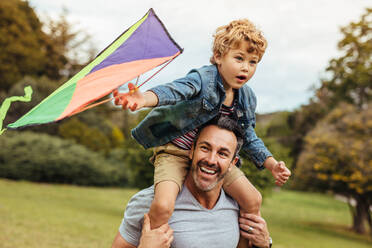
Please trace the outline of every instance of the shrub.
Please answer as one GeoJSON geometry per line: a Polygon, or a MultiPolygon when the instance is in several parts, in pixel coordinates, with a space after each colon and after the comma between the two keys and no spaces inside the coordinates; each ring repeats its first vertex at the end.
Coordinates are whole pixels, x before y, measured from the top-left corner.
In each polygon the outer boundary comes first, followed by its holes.
{"type": "Polygon", "coordinates": [[[83,146],[76,144],[72,141],[62,139],[45,134],[29,132],[22,132],[8,131],[0,137],[0,177],[15,179],[20,179],[32,181],[62,183],[82,185],[94,185],[98,186],[113,185],[125,185],[127,181],[123,164],[116,161],[107,161],[103,155],[91,151],[83,146]]]}

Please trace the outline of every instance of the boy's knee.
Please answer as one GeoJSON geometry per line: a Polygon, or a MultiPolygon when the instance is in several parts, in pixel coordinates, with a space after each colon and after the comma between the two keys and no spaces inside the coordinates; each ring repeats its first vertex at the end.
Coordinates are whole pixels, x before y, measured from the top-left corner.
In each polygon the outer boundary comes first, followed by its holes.
{"type": "Polygon", "coordinates": [[[262,196],[261,194],[257,189],[255,195],[256,195],[255,200],[256,198],[255,204],[256,204],[258,208],[260,208],[262,204],[262,196]]]}
{"type": "Polygon", "coordinates": [[[241,206],[242,210],[245,212],[253,214],[259,215],[261,206],[262,204],[262,196],[260,192],[259,191],[255,189],[254,191],[250,192],[250,196],[241,206]]]}
{"type": "Polygon", "coordinates": [[[252,212],[256,214],[257,214],[261,211],[260,210],[262,203],[262,197],[261,193],[257,190],[255,190],[254,195],[254,197],[252,197],[252,201],[253,200],[251,204],[250,203],[251,208],[250,206],[252,212]]]}

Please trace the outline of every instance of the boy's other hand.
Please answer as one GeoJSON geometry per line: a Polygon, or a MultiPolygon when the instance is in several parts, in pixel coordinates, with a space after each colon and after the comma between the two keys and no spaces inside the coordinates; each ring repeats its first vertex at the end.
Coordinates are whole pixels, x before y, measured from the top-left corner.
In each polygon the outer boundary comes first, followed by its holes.
{"type": "Polygon", "coordinates": [[[280,162],[276,163],[271,171],[276,181],[275,182],[276,185],[281,186],[285,184],[291,175],[291,174],[290,170],[286,167],[284,162],[282,161],[278,161],[280,162]]]}
{"type": "Polygon", "coordinates": [[[115,99],[115,105],[119,106],[120,105],[121,105],[123,109],[129,109],[132,111],[138,110],[142,108],[146,105],[146,100],[144,97],[143,93],[140,92],[136,87],[136,86],[131,83],[128,84],[129,92],[125,93],[119,93],[117,89],[113,91],[113,95],[115,99]]]}

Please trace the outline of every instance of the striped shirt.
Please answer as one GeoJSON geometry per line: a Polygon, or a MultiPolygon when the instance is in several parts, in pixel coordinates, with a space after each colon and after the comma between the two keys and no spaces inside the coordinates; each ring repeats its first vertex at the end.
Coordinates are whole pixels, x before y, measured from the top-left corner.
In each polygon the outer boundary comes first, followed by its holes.
{"type": "MultiPolygon", "coordinates": [[[[198,131],[198,128],[194,128],[196,129],[190,131],[183,135],[171,141],[171,143],[172,143],[178,147],[185,150],[190,150],[193,142],[195,138],[198,131]]],[[[236,107],[236,101],[234,101],[232,105],[233,106],[226,106],[222,104],[219,113],[223,116],[225,116],[230,117],[234,115],[234,111],[236,107]]]]}

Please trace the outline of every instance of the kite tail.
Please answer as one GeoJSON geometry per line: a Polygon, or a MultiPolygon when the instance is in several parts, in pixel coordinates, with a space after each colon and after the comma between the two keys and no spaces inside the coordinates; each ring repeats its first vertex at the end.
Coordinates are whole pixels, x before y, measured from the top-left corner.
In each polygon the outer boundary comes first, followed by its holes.
{"type": "Polygon", "coordinates": [[[6,98],[2,104],[0,108],[0,134],[1,136],[4,131],[5,133],[6,128],[2,129],[3,122],[5,118],[7,112],[12,102],[18,101],[27,102],[31,101],[32,91],[33,93],[31,86],[26,86],[24,89],[25,95],[23,96],[14,96],[6,98]]]}

